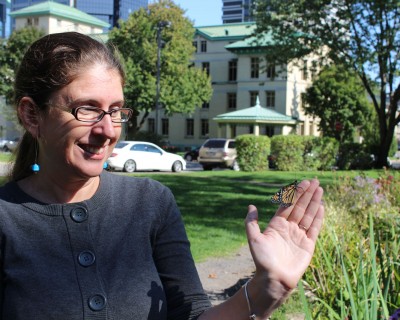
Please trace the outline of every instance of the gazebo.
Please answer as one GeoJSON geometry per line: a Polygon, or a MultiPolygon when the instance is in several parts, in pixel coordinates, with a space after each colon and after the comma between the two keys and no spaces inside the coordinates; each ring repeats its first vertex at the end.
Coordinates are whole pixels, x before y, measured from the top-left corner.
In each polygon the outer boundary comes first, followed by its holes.
{"type": "Polygon", "coordinates": [[[260,135],[260,125],[282,126],[289,126],[294,127],[299,121],[298,119],[283,114],[270,109],[262,107],[260,104],[259,98],[257,97],[256,105],[252,107],[243,109],[227,113],[221,114],[213,118],[218,124],[218,134],[220,137],[220,131],[224,123],[226,126],[226,134],[229,139],[230,135],[230,129],[231,125],[253,125],[253,132],[256,136],[260,135]]]}

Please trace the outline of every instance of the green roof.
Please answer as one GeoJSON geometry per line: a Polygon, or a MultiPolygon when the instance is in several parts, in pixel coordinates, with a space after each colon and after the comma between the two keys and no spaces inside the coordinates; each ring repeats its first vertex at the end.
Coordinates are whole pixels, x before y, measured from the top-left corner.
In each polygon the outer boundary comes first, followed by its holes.
{"type": "Polygon", "coordinates": [[[222,114],[217,116],[213,119],[217,122],[242,123],[263,123],[280,124],[293,125],[297,123],[297,119],[291,117],[280,113],[270,109],[262,107],[259,102],[259,100],[257,97],[257,104],[252,107],[231,112],[222,114]]]}
{"type": "Polygon", "coordinates": [[[226,46],[224,47],[228,50],[233,51],[239,51],[247,49],[253,49],[257,47],[260,48],[264,48],[271,45],[273,43],[273,39],[272,36],[269,32],[268,34],[264,34],[255,36],[251,36],[243,39],[244,40],[237,41],[226,46]]]}
{"type": "Polygon", "coordinates": [[[240,40],[251,35],[255,29],[256,25],[254,22],[247,22],[243,23],[236,23],[210,26],[196,27],[196,34],[202,36],[207,39],[212,40],[223,40],[227,41],[234,40],[240,40]]]}
{"type": "Polygon", "coordinates": [[[79,10],[75,8],[52,1],[47,1],[38,4],[26,7],[22,9],[11,12],[10,14],[13,18],[24,17],[40,16],[49,15],[58,17],[73,21],[87,24],[103,28],[109,28],[110,24],[79,10]]]}

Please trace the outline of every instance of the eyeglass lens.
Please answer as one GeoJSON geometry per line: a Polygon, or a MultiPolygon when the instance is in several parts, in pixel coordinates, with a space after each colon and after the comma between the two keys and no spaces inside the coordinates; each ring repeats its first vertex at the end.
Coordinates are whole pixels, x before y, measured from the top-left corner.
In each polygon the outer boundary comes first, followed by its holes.
{"type": "Polygon", "coordinates": [[[128,121],[131,115],[131,109],[127,108],[117,109],[111,110],[107,112],[103,110],[98,108],[86,107],[78,107],[75,111],[76,118],[80,121],[93,122],[101,121],[105,114],[110,114],[112,122],[120,123],[128,121]]]}

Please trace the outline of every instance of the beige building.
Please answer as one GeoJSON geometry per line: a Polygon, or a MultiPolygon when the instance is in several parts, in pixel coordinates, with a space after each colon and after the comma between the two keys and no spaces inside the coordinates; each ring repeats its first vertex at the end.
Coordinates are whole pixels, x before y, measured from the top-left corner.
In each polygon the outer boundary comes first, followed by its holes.
{"type": "Polygon", "coordinates": [[[109,28],[109,24],[101,20],[75,8],[52,1],[47,1],[18,10],[11,12],[9,15],[15,19],[15,29],[18,29],[29,26],[33,26],[44,31],[47,34],[63,32],[74,31],[86,34],[102,34],[104,28],[109,28]]]}
{"type": "Polygon", "coordinates": [[[255,28],[255,23],[248,23],[228,24],[197,28],[193,43],[196,48],[196,52],[193,61],[196,67],[206,69],[209,73],[212,82],[213,94],[211,101],[200,106],[191,114],[181,114],[168,117],[158,111],[159,119],[155,121],[155,112],[151,113],[143,130],[155,131],[155,123],[159,124],[158,131],[172,144],[183,148],[187,148],[201,145],[207,138],[223,137],[227,138],[249,133],[265,135],[287,134],[294,133],[304,135],[318,135],[317,122],[311,118],[304,115],[301,104],[301,94],[311,83],[312,78],[316,73],[316,63],[311,58],[291,63],[284,66],[276,66],[264,61],[263,54],[267,48],[255,44],[251,35],[255,28]],[[247,113],[259,110],[264,115],[262,119],[247,113]],[[241,109],[242,119],[235,117],[230,120],[229,112],[234,112],[236,117],[241,109]],[[257,105],[263,109],[251,108],[257,105]],[[278,114],[281,121],[275,121],[278,114]]]}

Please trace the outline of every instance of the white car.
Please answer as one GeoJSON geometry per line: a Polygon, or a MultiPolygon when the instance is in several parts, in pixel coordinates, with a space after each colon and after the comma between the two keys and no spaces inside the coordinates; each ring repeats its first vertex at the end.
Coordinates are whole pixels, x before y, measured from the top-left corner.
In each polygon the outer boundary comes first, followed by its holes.
{"type": "Polygon", "coordinates": [[[111,156],[107,159],[108,169],[111,170],[124,171],[130,173],[136,171],[144,171],[155,170],[179,172],[186,169],[186,162],[181,156],[171,153],[165,151],[156,145],[148,142],[136,141],[119,141],[116,145],[111,156]]]}

